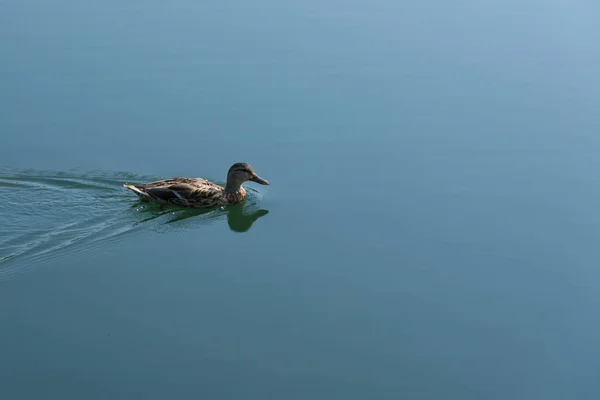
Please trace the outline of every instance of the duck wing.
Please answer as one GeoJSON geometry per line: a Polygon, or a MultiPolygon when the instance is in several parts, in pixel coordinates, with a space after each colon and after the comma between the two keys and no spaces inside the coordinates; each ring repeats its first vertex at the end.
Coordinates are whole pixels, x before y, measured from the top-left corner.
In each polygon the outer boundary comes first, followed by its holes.
{"type": "Polygon", "coordinates": [[[223,187],[209,181],[199,178],[174,178],[170,179],[158,181],[145,184],[133,185],[126,184],[125,187],[135,192],[143,200],[147,200],[162,204],[169,203],[186,207],[203,208],[211,207],[219,204],[223,201],[224,191],[223,187]]]}
{"type": "Polygon", "coordinates": [[[205,179],[199,178],[193,178],[178,177],[174,178],[156,181],[144,184],[136,185],[137,187],[144,188],[166,188],[179,185],[188,185],[192,187],[212,186],[219,187],[219,186],[205,179]]]}
{"type": "Polygon", "coordinates": [[[185,199],[189,197],[194,190],[193,186],[186,184],[172,184],[174,185],[157,186],[145,187],[139,188],[151,197],[162,202],[172,202],[172,200],[181,199],[185,199]]]}

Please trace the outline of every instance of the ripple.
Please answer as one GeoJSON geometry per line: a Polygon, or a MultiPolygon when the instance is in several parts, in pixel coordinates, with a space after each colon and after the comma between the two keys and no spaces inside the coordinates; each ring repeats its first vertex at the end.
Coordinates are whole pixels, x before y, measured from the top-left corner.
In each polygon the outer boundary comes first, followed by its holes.
{"type": "Polygon", "coordinates": [[[114,246],[125,236],[138,230],[150,228],[154,233],[166,233],[210,224],[226,219],[231,230],[245,233],[257,219],[267,214],[267,210],[257,210],[257,206],[262,197],[258,191],[247,187],[248,197],[244,204],[207,210],[168,208],[164,211],[152,204],[141,203],[121,185],[126,181],[140,182],[156,180],[161,177],[143,176],[125,172],[106,172],[98,171],[89,173],[56,171],[12,170],[2,169],[0,173],[0,196],[3,200],[3,206],[0,210],[0,281],[34,268],[41,263],[60,256],[91,251],[105,245],[114,246]]]}

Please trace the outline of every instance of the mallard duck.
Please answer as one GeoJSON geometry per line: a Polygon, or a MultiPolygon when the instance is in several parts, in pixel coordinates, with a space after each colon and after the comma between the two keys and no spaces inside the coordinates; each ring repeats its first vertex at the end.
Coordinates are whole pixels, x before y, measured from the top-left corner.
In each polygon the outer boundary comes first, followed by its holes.
{"type": "Polygon", "coordinates": [[[247,181],[252,181],[264,185],[269,185],[269,182],[258,176],[250,165],[246,163],[236,163],[231,166],[228,172],[226,186],[223,187],[207,180],[200,178],[193,178],[177,177],[138,185],[124,184],[124,187],[132,191],[139,196],[142,201],[150,201],[161,205],[172,204],[192,208],[208,208],[216,206],[240,203],[246,196],[246,191],[241,184],[247,181]]]}

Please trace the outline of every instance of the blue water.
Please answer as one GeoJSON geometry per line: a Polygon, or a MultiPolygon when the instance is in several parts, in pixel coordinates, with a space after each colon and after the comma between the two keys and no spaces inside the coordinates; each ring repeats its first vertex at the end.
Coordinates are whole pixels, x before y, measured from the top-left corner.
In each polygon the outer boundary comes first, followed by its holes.
{"type": "Polygon", "coordinates": [[[132,399],[199,398],[222,399],[594,399],[600,397],[600,245],[600,113],[600,27],[600,5],[590,1],[420,2],[372,1],[148,1],[0,0],[0,399],[132,399]],[[222,183],[231,163],[248,161],[271,185],[246,184],[250,198],[240,206],[203,211],[164,210],[141,203],[121,185],[177,176],[203,177],[222,183]]]}

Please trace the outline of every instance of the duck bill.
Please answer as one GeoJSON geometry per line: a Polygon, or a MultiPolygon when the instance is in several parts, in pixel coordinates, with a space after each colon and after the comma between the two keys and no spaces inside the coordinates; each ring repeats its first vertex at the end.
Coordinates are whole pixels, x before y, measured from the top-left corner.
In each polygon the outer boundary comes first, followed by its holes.
{"type": "Polygon", "coordinates": [[[265,180],[260,177],[256,175],[254,175],[251,179],[251,181],[258,183],[262,185],[270,185],[270,183],[266,180],[265,180]]]}

